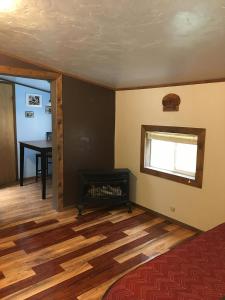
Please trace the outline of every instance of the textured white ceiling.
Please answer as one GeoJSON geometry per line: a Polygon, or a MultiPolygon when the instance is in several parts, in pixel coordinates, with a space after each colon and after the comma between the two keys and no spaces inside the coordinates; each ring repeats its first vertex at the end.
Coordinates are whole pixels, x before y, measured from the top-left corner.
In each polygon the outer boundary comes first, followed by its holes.
{"type": "Polygon", "coordinates": [[[0,49],[7,53],[19,56],[51,66],[65,72],[75,74],[116,88],[129,86],[148,85],[209,79],[225,77],[225,0],[220,0],[17,0],[17,10],[6,13],[0,13],[0,49]]]}

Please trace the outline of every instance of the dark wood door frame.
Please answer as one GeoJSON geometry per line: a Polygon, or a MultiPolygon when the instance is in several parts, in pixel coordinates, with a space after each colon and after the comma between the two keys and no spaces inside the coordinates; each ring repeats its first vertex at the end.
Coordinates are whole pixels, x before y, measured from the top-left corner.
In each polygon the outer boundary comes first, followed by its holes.
{"type": "Polygon", "coordinates": [[[53,190],[52,205],[55,209],[59,211],[63,209],[63,123],[62,100],[62,74],[54,72],[50,72],[46,71],[20,68],[6,66],[0,65],[0,74],[8,75],[25,77],[37,79],[51,80],[51,90],[52,112],[53,140],[52,139],[53,146],[53,190]]]}

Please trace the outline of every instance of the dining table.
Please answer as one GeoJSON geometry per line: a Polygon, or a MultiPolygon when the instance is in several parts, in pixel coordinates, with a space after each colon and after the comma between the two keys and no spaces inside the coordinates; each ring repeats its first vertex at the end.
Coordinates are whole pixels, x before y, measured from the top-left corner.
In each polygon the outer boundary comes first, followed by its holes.
{"type": "Polygon", "coordinates": [[[46,183],[47,171],[46,173],[47,167],[47,156],[51,151],[52,153],[52,141],[44,140],[37,140],[33,141],[21,141],[19,142],[20,146],[20,186],[24,186],[24,153],[25,148],[33,150],[39,152],[41,155],[41,171],[42,191],[42,199],[46,199],[46,183]]]}

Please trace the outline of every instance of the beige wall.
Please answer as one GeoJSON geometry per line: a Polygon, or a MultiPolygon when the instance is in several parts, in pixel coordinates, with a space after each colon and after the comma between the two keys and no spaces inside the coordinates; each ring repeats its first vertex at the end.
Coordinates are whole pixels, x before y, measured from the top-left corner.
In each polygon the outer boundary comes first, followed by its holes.
{"type": "Polygon", "coordinates": [[[132,200],[146,207],[203,230],[211,228],[220,223],[225,222],[225,83],[211,83],[198,85],[163,88],[128,91],[120,91],[116,93],[116,123],[115,146],[115,163],[116,167],[128,167],[132,172],[132,200]],[[205,162],[204,166],[203,183],[203,188],[201,189],[146,174],[140,173],[140,148],[141,124],[150,125],[158,125],[181,126],[206,128],[205,162]],[[177,93],[181,98],[180,112],[162,112],[162,99],[167,93],[177,93]],[[170,207],[175,207],[175,212],[170,212],[170,207]]]}

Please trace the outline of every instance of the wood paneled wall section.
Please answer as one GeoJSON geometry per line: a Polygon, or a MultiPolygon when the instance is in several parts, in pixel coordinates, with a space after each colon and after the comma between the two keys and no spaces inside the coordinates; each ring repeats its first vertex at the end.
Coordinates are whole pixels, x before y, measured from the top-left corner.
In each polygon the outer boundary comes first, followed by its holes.
{"type": "Polygon", "coordinates": [[[114,168],[114,140],[115,118],[115,92],[108,89],[93,85],[67,76],[63,76],[63,102],[64,136],[64,206],[69,206],[74,204],[78,196],[78,182],[77,171],[80,169],[89,169],[114,168]]]}
{"type": "Polygon", "coordinates": [[[16,182],[17,175],[16,168],[17,168],[16,161],[16,150],[15,127],[15,121],[14,98],[14,94],[13,85],[8,83],[0,83],[0,102],[1,100],[0,107],[0,163],[1,167],[0,178],[0,186],[16,182]]]}

